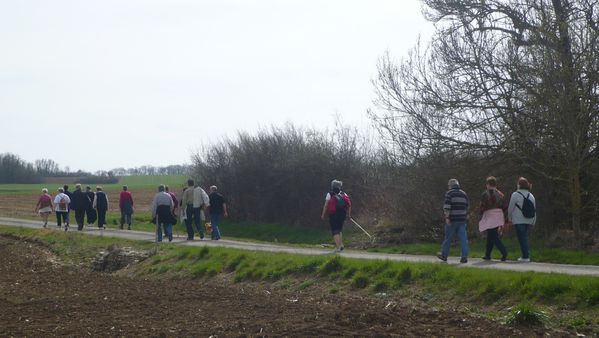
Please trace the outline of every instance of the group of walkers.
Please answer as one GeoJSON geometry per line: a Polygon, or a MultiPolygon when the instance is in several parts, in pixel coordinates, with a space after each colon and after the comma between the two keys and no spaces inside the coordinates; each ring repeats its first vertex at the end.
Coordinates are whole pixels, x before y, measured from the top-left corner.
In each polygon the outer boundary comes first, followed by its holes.
{"type": "MultiPolygon", "coordinates": [[[[172,228],[179,219],[186,224],[187,240],[193,240],[196,230],[199,234],[200,239],[204,239],[205,235],[204,221],[207,217],[210,221],[207,225],[211,231],[211,240],[219,240],[221,236],[219,227],[221,218],[228,216],[226,200],[218,191],[217,186],[211,185],[209,195],[199,186],[195,184],[194,180],[189,179],[179,201],[175,193],[169,191],[169,186],[160,185],[151,205],[152,222],[157,225],[156,234],[157,241],[161,242],[164,236],[172,242],[172,228]]],[[[56,212],[57,227],[62,227],[63,222],[65,231],[69,230],[70,222],[70,212],[74,211],[78,230],[82,230],[87,216],[87,224],[92,225],[97,220],[97,227],[105,230],[106,220],[106,215],[109,205],[108,197],[100,185],[96,187],[96,192],[91,191],[91,187],[86,187],[86,192],[82,191],[81,184],[76,184],[74,193],[69,192],[67,184],[60,188],[55,197],[50,196],[46,188],[42,189],[42,194],[39,198],[35,209],[40,215],[44,223],[42,227],[47,228],[49,214],[56,212]]],[[[124,229],[124,224],[127,224],[127,229],[131,231],[134,208],[133,196],[125,184],[119,196],[120,222],[120,229],[124,229]]]]}
{"type": "MultiPolygon", "coordinates": [[[[226,200],[218,191],[216,186],[210,186],[210,195],[190,178],[179,198],[164,185],[158,186],[158,193],[154,196],[151,207],[153,222],[156,226],[156,236],[158,243],[165,237],[172,242],[172,228],[179,218],[186,225],[187,240],[194,240],[195,232],[199,233],[200,239],[204,239],[205,233],[204,220],[208,217],[212,240],[219,240],[221,236],[219,226],[221,217],[228,217],[226,200]]],[[[530,262],[528,235],[529,229],[536,223],[536,203],[531,191],[531,185],[526,178],[520,177],[517,182],[517,188],[508,201],[505,196],[497,187],[497,179],[491,176],[486,179],[486,187],[481,197],[479,231],[487,233],[486,248],[483,260],[490,260],[493,248],[497,247],[501,254],[501,261],[507,260],[508,252],[501,240],[502,233],[511,226],[515,227],[522,255],[517,261],[530,262]]],[[[53,200],[44,187],[35,209],[41,216],[46,228],[49,214],[55,210],[58,228],[64,222],[66,231],[69,226],[69,211],[74,209],[78,230],[82,230],[85,216],[89,224],[93,224],[97,219],[99,228],[105,228],[109,200],[99,185],[94,193],[88,185],[84,193],[81,189],[81,185],[77,184],[74,193],[69,192],[67,185],[58,189],[58,193],[53,200]]],[[[443,204],[445,237],[437,257],[446,262],[452,240],[457,233],[461,246],[461,264],[468,261],[468,240],[466,230],[470,205],[468,196],[460,187],[458,180],[453,178],[448,181],[448,187],[443,204]]],[[[321,216],[324,221],[327,214],[335,245],[334,253],[344,251],[342,236],[343,225],[346,219],[351,219],[351,201],[348,195],[342,191],[342,181],[332,180],[330,191],[326,194],[321,216]]],[[[127,186],[123,186],[119,199],[119,208],[121,212],[120,228],[127,224],[130,231],[134,207],[133,198],[127,186]]]]}
{"type": "MultiPolygon", "coordinates": [[[[497,187],[497,179],[491,175],[485,182],[486,188],[481,196],[479,229],[481,233],[486,231],[487,235],[485,253],[482,260],[491,260],[492,249],[496,246],[501,254],[501,261],[507,261],[508,252],[501,240],[501,235],[510,227],[515,227],[521,251],[521,256],[517,261],[524,262],[530,262],[530,256],[528,238],[529,229],[536,223],[536,204],[534,196],[530,191],[532,186],[526,178],[520,177],[517,182],[517,190],[513,192],[508,202],[503,193],[497,187]]],[[[469,206],[469,200],[467,194],[461,189],[457,179],[449,179],[448,184],[448,190],[445,195],[444,207],[445,227],[445,236],[441,250],[437,257],[443,261],[447,261],[449,250],[453,236],[457,233],[461,246],[461,263],[468,263],[468,242],[466,230],[469,206]]]]}
{"type": "Polygon", "coordinates": [[[70,215],[71,211],[75,211],[75,219],[77,224],[78,230],[82,230],[85,223],[85,219],[87,216],[87,224],[91,225],[97,222],[99,228],[103,228],[106,223],[106,213],[108,209],[108,198],[100,186],[96,187],[96,192],[92,191],[91,187],[87,186],[85,193],[82,189],[81,184],[76,184],[75,191],[70,192],[68,184],[59,188],[55,197],[50,196],[47,188],[42,189],[42,195],[40,196],[36,205],[35,212],[39,213],[44,223],[42,227],[46,228],[49,216],[52,212],[56,213],[57,226],[61,228],[64,222],[64,231],[68,231],[70,224],[70,215]]]}

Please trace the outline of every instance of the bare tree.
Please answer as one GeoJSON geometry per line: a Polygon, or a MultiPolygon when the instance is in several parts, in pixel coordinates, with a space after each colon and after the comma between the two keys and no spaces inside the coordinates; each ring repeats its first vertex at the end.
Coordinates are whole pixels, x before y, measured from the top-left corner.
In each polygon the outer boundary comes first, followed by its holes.
{"type": "MultiPolygon", "coordinates": [[[[499,154],[515,158],[538,176],[568,186],[570,223],[577,234],[581,229],[581,219],[588,206],[598,202],[583,197],[589,195],[581,183],[585,181],[595,182],[599,177],[590,170],[597,165],[599,148],[599,23],[599,0],[424,0],[427,17],[436,23],[437,30],[434,40],[425,48],[418,44],[408,59],[400,63],[394,62],[388,54],[381,59],[375,85],[378,91],[377,110],[369,112],[382,132],[396,146],[399,159],[407,163],[434,153],[449,151],[474,154],[483,158],[499,154]]],[[[587,182],[586,188],[596,184],[587,182]]]]}

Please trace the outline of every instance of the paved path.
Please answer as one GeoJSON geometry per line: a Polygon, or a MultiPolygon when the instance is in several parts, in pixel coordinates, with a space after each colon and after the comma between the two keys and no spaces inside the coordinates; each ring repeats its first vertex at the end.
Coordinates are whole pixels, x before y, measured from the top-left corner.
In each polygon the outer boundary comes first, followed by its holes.
{"type": "MultiPolygon", "coordinates": [[[[396,254],[372,253],[362,251],[346,250],[340,256],[349,258],[364,259],[373,259],[413,262],[420,262],[455,265],[457,267],[467,267],[525,272],[535,272],[558,273],[573,275],[599,276],[599,266],[538,263],[523,263],[512,261],[505,262],[495,261],[484,261],[478,258],[471,258],[467,264],[459,264],[459,257],[450,257],[447,263],[443,263],[433,256],[396,254]]],[[[307,255],[331,255],[331,249],[309,248],[302,248],[271,244],[254,243],[229,240],[221,240],[217,241],[203,240],[186,241],[185,237],[173,238],[173,243],[180,245],[199,246],[226,247],[247,250],[285,253],[307,255]]],[[[85,227],[82,233],[93,235],[139,240],[155,241],[155,235],[149,232],[110,229],[102,230],[91,227],[85,227]]],[[[35,221],[0,217],[0,224],[4,225],[31,228],[42,228],[42,221],[35,221]]],[[[54,225],[49,225],[49,229],[60,230],[54,225]]],[[[77,231],[76,228],[71,227],[69,231],[77,231]]]]}

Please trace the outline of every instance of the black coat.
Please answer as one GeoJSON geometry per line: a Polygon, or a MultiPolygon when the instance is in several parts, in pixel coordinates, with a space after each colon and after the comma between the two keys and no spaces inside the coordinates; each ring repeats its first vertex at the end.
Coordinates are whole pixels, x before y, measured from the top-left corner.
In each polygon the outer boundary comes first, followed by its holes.
{"type": "Polygon", "coordinates": [[[75,190],[72,195],[71,200],[70,207],[74,210],[85,210],[90,207],[91,202],[88,197],[86,193],[80,190],[75,190]]]}
{"type": "Polygon", "coordinates": [[[108,207],[108,200],[106,195],[103,191],[99,191],[97,192],[96,193],[96,209],[101,210],[106,210],[108,207]]]}

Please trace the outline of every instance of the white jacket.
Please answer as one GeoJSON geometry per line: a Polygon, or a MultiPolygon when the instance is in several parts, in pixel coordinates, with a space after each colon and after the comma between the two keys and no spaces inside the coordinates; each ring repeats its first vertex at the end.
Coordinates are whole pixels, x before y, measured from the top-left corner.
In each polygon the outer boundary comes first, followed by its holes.
{"type": "Polygon", "coordinates": [[[209,206],[209,197],[205,191],[200,187],[195,187],[193,191],[193,206],[194,208],[198,208],[204,205],[204,208],[209,206]]]}
{"type": "Polygon", "coordinates": [[[56,195],[54,199],[55,211],[58,212],[68,212],[69,210],[69,204],[71,201],[68,195],[67,195],[63,193],[60,193],[56,195]],[[65,203],[66,203],[66,207],[62,209],[60,207],[60,202],[63,198],[65,203]]]}
{"type": "Polygon", "coordinates": [[[529,224],[534,225],[536,222],[536,212],[534,218],[526,218],[522,213],[521,209],[523,205],[524,198],[529,195],[529,200],[532,202],[536,210],[536,202],[534,197],[532,193],[525,189],[520,189],[511,194],[508,210],[508,217],[510,221],[514,224],[529,224]],[[518,206],[517,208],[516,203],[518,206]]]}

